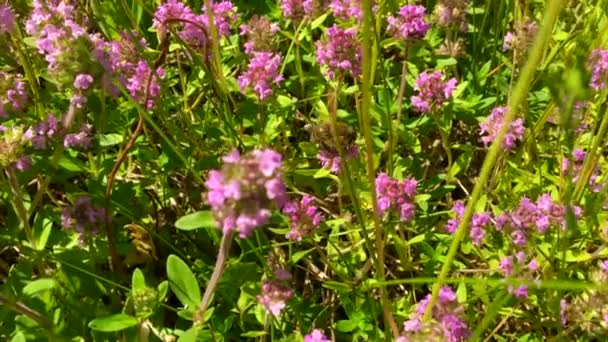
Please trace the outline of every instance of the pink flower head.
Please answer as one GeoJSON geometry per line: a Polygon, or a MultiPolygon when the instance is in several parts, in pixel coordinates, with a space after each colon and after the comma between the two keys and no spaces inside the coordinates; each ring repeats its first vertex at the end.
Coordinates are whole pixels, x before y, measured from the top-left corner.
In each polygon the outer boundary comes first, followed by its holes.
{"type": "Polygon", "coordinates": [[[66,134],[64,138],[64,148],[80,148],[85,149],[91,147],[92,143],[92,138],[93,140],[91,129],[92,131],[92,125],[88,124],[83,124],[80,131],[77,133],[66,134]]]}
{"type": "Polygon", "coordinates": [[[590,65],[591,72],[590,87],[595,91],[605,88],[608,77],[608,50],[604,49],[596,49],[592,51],[587,63],[590,65]]]}
{"type": "Polygon", "coordinates": [[[314,329],[311,333],[305,336],[304,337],[304,342],[332,342],[331,340],[326,337],[322,331],[318,329],[314,329]]]}
{"type": "MultiPolygon", "coordinates": [[[[561,167],[563,176],[572,176],[572,182],[577,183],[581,172],[583,168],[584,161],[587,155],[585,151],[581,149],[575,149],[572,153],[572,160],[567,158],[563,158],[561,167]],[[570,171],[570,166],[572,168],[570,171]]],[[[601,191],[603,187],[603,184],[597,180],[601,173],[599,166],[596,165],[589,179],[589,183],[588,184],[591,191],[596,193],[601,191]]]]}
{"type": "Polygon", "coordinates": [[[304,196],[301,201],[294,201],[286,203],[282,210],[285,215],[289,216],[291,229],[285,238],[296,241],[301,241],[303,237],[306,237],[312,235],[314,231],[321,223],[324,219],[324,215],[319,210],[313,203],[314,198],[310,196],[304,196]]]}
{"type": "Polygon", "coordinates": [[[355,77],[359,76],[362,57],[362,47],[357,37],[357,33],[355,28],[343,29],[334,24],[333,26],[327,29],[325,39],[316,42],[317,61],[325,70],[325,74],[332,80],[338,77],[342,77],[348,73],[355,77]]]}
{"type": "Polygon", "coordinates": [[[464,309],[457,301],[455,292],[449,287],[445,286],[440,289],[438,300],[432,310],[432,321],[423,323],[422,318],[427,308],[430,301],[430,294],[428,295],[419,302],[414,313],[404,323],[404,336],[399,337],[404,341],[412,341],[427,337],[428,336],[415,336],[418,334],[424,332],[432,331],[437,334],[443,335],[442,341],[459,342],[464,341],[471,335],[468,326],[462,318],[464,309]]]}
{"type": "Polygon", "coordinates": [[[81,90],[87,90],[93,81],[93,77],[91,75],[87,74],[78,74],[75,79],[73,84],[75,88],[81,90]]]}
{"type": "MultiPolygon", "coordinates": [[[[218,32],[219,36],[229,36],[231,31],[232,26],[236,23],[239,17],[236,6],[230,1],[226,0],[215,3],[211,1],[211,6],[213,14],[214,24],[218,32]]],[[[204,26],[208,28],[209,27],[207,11],[206,10],[205,5],[203,5],[202,10],[201,20],[204,26]]]]}
{"type": "MultiPolygon", "coordinates": [[[[483,123],[480,123],[480,134],[483,135],[481,139],[486,147],[493,141],[495,140],[503,124],[504,117],[508,111],[508,107],[495,107],[483,123]]],[[[517,142],[523,140],[525,130],[523,118],[518,118],[512,121],[506,133],[503,143],[503,147],[508,150],[513,149],[517,142]]]]}
{"type": "Polygon", "coordinates": [[[98,228],[110,219],[104,208],[99,208],[93,205],[91,198],[87,196],[81,196],[76,199],[73,207],[64,209],[61,216],[62,220],[62,224],[64,228],[74,228],[78,233],[85,234],[87,229],[94,234],[97,232],[98,228]]]}
{"type": "Polygon", "coordinates": [[[471,222],[471,226],[470,230],[469,235],[474,245],[479,246],[482,242],[485,236],[485,232],[492,222],[491,214],[487,212],[477,213],[473,214],[471,222]]]}
{"type": "Polygon", "coordinates": [[[413,219],[415,212],[414,198],[416,194],[417,181],[415,179],[411,178],[400,181],[391,178],[385,173],[380,173],[376,178],[375,182],[376,190],[378,194],[378,208],[383,216],[388,210],[394,210],[399,212],[401,222],[409,222],[413,219]]]}
{"type": "Polygon", "coordinates": [[[8,118],[8,113],[18,113],[23,111],[28,101],[28,95],[25,82],[22,79],[22,74],[11,74],[0,72],[0,117],[8,118]]]}
{"type": "Polygon", "coordinates": [[[7,33],[9,34],[13,31],[15,24],[15,17],[11,7],[9,4],[0,4],[0,35],[7,33]]]}
{"type": "Polygon", "coordinates": [[[444,102],[450,99],[457,83],[456,79],[452,78],[447,81],[444,81],[444,75],[440,72],[434,72],[430,73],[425,71],[420,74],[416,80],[414,88],[418,93],[417,95],[411,97],[412,105],[417,112],[428,113],[438,110],[443,106],[444,102]]]}
{"type": "Polygon", "coordinates": [[[333,12],[335,17],[344,20],[349,20],[353,18],[361,20],[363,16],[363,13],[360,0],[331,0],[329,6],[333,12]]]}
{"type": "MultiPolygon", "coordinates": [[[[320,162],[322,167],[336,174],[340,172],[342,164],[342,161],[338,152],[324,149],[320,149],[319,153],[317,157],[320,162]]],[[[345,152],[345,156],[347,160],[351,160],[359,155],[359,149],[356,145],[344,146],[345,152]]]]}
{"type": "Polygon", "coordinates": [[[244,92],[247,88],[251,87],[256,95],[259,101],[265,100],[273,95],[272,85],[279,85],[283,78],[283,77],[280,73],[281,59],[280,55],[269,52],[254,52],[249,64],[246,72],[238,77],[238,82],[241,92],[244,92]]]}
{"type": "Polygon", "coordinates": [[[446,28],[456,28],[463,32],[466,32],[468,24],[467,19],[467,11],[469,4],[469,0],[441,0],[435,8],[434,15],[435,22],[440,26],[446,28]]]}
{"type": "Polygon", "coordinates": [[[293,294],[292,290],[285,286],[277,282],[268,281],[263,284],[262,289],[262,293],[256,297],[261,305],[271,314],[276,317],[280,315],[281,311],[286,307],[286,302],[291,298],[293,294]]]}
{"type": "Polygon", "coordinates": [[[396,16],[390,16],[387,18],[388,24],[388,31],[395,38],[407,41],[413,41],[422,39],[430,28],[430,24],[425,21],[425,14],[426,10],[424,6],[416,5],[406,5],[401,8],[396,16]]]}
{"type": "Polygon", "coordinates": [[[251,54],[258,52],[266,51],[268,52],[276,50],[276,43],[275,38],[276,34],[279,30],[279,26],[277,24],[273,23],[265,16],[253,16],[245,26],[245,24],[240,26],[240,35],[244,36],[248,39],[244,44],[246,54],[251,54]]]}
{"type": "Polygon", "coordinates": [[[272,204],[281,207],[286,201],[285,187],[282,180],[281,161],[281,155],[271,150],[256,150],[242,157],[236,150],[224,158],[224,164],[221,170],[213,170],[209,172],[206,184],[208,189],[207,199],[224,234],[237,229],[241,238],[247,237],[255,228],[266,224],[271,215],[272,204]]]}

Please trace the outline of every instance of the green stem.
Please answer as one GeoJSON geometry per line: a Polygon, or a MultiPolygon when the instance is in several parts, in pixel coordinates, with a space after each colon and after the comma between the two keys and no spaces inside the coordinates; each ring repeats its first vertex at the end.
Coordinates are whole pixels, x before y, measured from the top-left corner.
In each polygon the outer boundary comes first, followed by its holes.
{"type": "MultiPolygon", "coordinates": [[[[381,217],[378,206],[375,185],[374,154],[371,130],[371,122],[369,113],[371,105],[371,96],[373,57],[372,52],[372,21],[373,17],[371,0],[362,0],[362,7],[364,12],[363,19],[362,39],[363,47],[362,88],[361,117],[366,150],[366,166],[371,195],[375,231],[376,257],[376,274],[377,280],[381,282],[385,280],[384,249],[384,240],[381,222],[381,217]]],[[[380,287],[385,327],[390,327],[395,338],[399,335],[399,329],[393,318],[387,291],[385,287],[380,287]]]]}
{"type": "Polygon", "coordinates": [[[22,193],[16,176],[13,168],[9,166],[6,169],[7,177],[8,177],[10,186],[12,189],[14,197],[14,205],[21,223],[23,229],[32,247],[36,249],[35,241],[32,229],[29,223],[28,214],[24,204],[23,194],[22,193]]]}
{"type": "Polygon", "coordinates": [[[432,290],[432,295],[423,318],[426,322],[429,320],[440,289],[445,282],[461,242],[468,231],[468,226],[477,203],[480,197],[482,190],[487,182],[495,163],[502,149],[502,145],[507,131],[516,114],[519,107],[525,100],[536,69],[539,65],[546,46],[551,37],[551,33],[563,5],[564,0],[554,0],[548,3],[546,8],[542,26],[538,34],[534,44],[530,51],[526,65],[525,65],[515,86],[510,100],[508,113],[505,115],[501,129],[497,137],[493,142],[484,161],[479,177],[475,185],[468,203],[463,217],[459,225],[449,249],[444,263],[440,271],[437,282],[434,283],[432,290]]]}
{"type": "Polygon", "coordinates": [[[223,233],[214,270],[205,290],[204,294],[194,319],[193,326],[198,327],[202,326],[204,315],[210,303],[211,297],[216,289],[223,271],[225,262],[227,258],[234,234],[234,232],[223,233]]]}
{"type": "MultiPolygon", "coordinates": [[[[583,166],[582,175],[578,180],[573,195],[573,199],[575,203],[579,202],[582,196],[583,190],[588,183],[594,171],[597,164],[597,159],[598,149],[604,140],[604,138],[608,129],[608,114],[604,113],[598,133],[594,136],[592,145],[586,156],[583,166]]],[[[598,113],[602,113],[603,111],[599,109],[598,113]]]]}
{"type": "Polygon", "coordinates": [[[46,329],[48,333],[49,340],[53,341],[54,333],[54,327],[52,322],[48,318],[31,308],[20,302],[13,300],[15,299],[8,298],[4,295],[0,293],[0,306],[4,306],[9,309],[22,315],[26,316],[36,322],[40,326],[46,329]]]}
{"type": "MultiPolygon", "coordinates": [[[[44,111],[43,102],[40,96],[38,80],[35,73],[30,60],[20,44],[13,40],[13,44],[14,48],[17,53],[20,63],[24,69],[25,75],[28,80],[29,85],[35,100],[36,106],[35,104],[36,113],[38,118],[42,118],[44,111]]],[[[19,35],[18,39],[22,40],[22,36],[21,32],[19,28],[17,28],[17,34],[19,35]]]]}
{"type": "MultiPolygon", "coordinates": [[[[398,141],[399,131],[401,120],[404,96],[407,83],[407,75],[408,67],[407,69],[408,50],[406,44],[405,51],[405,59],[403,62],[399,91],[397,99],[397,109],[396,122],[392,129],[391,133],[389,135],[389,151],[388,162],[389,168],[394,169],[394,163],[393,159],[394,151],[395,146],[398,141]]],[[[393,176],[392,172],[389,173],[393,176]]]]}
{"type": "Polygon", "coordinates": [[[208,19],[209,27],[209,43],[211,47],[213,58],[213,68],[215,68],[215,73],[219,80],[223,87],[225,85],[224,80],[224,76],[222,71],[221,58],[217,39],[218,37],[218,32],[214,20],[212,3],[211,0],[206,0],[204,1],[208,19]]]}

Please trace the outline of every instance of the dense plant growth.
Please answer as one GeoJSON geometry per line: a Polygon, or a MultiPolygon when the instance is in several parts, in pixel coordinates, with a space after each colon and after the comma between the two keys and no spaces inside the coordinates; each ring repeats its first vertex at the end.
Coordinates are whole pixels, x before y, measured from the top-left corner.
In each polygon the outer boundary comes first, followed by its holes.
{"type": "Polygon", "coordinates": [[[450,341],[597,341],[608,337],[608,113],[608,1],[452,0],[403,1],[365,0],[161,0],[0,0],[0,339],[8,341],[450,341]]]}

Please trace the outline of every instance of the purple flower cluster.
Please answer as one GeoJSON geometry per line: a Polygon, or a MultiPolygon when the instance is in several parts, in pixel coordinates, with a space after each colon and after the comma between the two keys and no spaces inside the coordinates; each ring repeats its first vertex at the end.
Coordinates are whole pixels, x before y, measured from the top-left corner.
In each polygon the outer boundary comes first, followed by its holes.
{"type": "Polygon", "coordinates": [[[269,51],[276,51],[276,46],[275,34],[279,31],[279,27],[276,23],[272,23],[266,16],[253,16],[245,26],[245,24],[240,26],[240,36],[246,36],[247,40],[244,45],[246,54],[253,54],[254,52],[269,51]]]}
{"type": "MultiPolygon", "coordinates": [[[[539,266],[535,258],[533,258],[526,264],[526,255],[523,251],[519,251],[513,256],[508,256],[501,259],[499,265],[499,269],[504,277],[511,277],[516,276],[521,279],[524,278],[531,278],[533,277],[532,273],[537,271],[539,266]]],[[[528,297],[528,286],[523,284],[522,284],[515,288],[511,285],[509,285],[508,289],[510,293],[514,294],[515,297],[519,299],[524,299],[528,297]]]]}
{"type": "Polygon", "coordinates": [[[424,6],[418,5],[404,5],[399,11],[397,16],[390,16],[387,18],[388,24],[388,31],[395,38],[407,41],[415,41],[424,38],[427,32],[431,28],[430,24],[426,22],[425,17],[426,10],[424,6]]]}
{"type": "Polygon", "coordinates": [[[208,189],[207,198],[213,210],[216,219],[225,234],[238,229],[241,239],[249,236],[253,229],[265,224],[270,217],[273,203],[280,207],[286,202],[285,186],[282,179],[281,162],[282,158],[280,154],[270,149],[256,150],[244,156],[240,155],[238,151],[234,150],[223,158],[224,164],[221,170],[210,170],[206,184],[208,189]]]}
{"type": "Polygon", "coordinates": [[[293,296],[293,291],[287,286],[287,282],[291,279],[291,274],[284,270],[278,268],[275,278],[264,282],[262,288],[262,293],[257,296],[258,302],[271,314],[275,317],[279,316],[282,311],[286,306],[287,301],[293,296]]]}
{"type": "Polygon", "coordinates": [[[333,15],[337,18],[344,20],[354,19],[361,20],[363,16],[363,13],[360,0],[331,0],[329,6],[333,12],[333,15]]]}
{"type": "MultiPolygon", "coordinates": [[[[486,147],[493,141],[495,140],[503,124],[504,118],[508,111],[508,107],[495,107],[485,121],[480,124],[480,134],[482,135],[481,139],[486,147]]],[[[511,122],[503,141],[503,148],[507,150],[513,149],[517,142],[523,140],[525,130],[523,118],[517,118],[511,122]]]]}
{"type": "MultiPolygon", "coordinates": [[[[473,214],[470,225],[470,230],[469,235],[474,245],[479,246],[485,236],[485,232],[489,225],[493,223],[491,214],[488,212],[482,212],[473,214]]],[[[448,220],[445,226],[445,230],[451,234],[455,233],[465,212],[465,207],[462,201],[457,201],[452,208],[452,210],[456,215],[456,217],[448,220]]]]}
{"type": "Polygon", "coordinates": [[[592,51],[587,63],[590,65],[591,71],[590,87],[594,90],[597,91],[606,87],[606,82],[608,79],[608,50],[604,49],[596,49],[592,51]]]}
{"type": "Polygon", "coordinates": [[[155,98],[160,94],[161,87],[158,80],[164,77],[164,69],[160,66],[153,72],[147,62],[142,58],[140,52],[146,45],[144,38],[137,41],[135,36],[123,32],[120,39],[107,42],[100,38],[96,37],[92,37],[95,47],[93,53],[107,73],[102,80],[105,89],[114,95],[118,95],[118,90],[111,84],[111,79],[115,78],[128,90],[130,95],[137,101],[148,109],[153,107],[155,98]]]}
{"type": "Polygon", "coordinates": [[[33,8],[29,18],[26,22],[26,32],[30,35],[36,38],[36,43],[39,53],[45,56],[45,60],[49,63],[48,70],[61,72],[74,69],[75,51],[80,42],[88,40],[88,35],[84,26],[77,16],[77,12],[74,6],[68,1],[56,1],[58,0],[47,1],[33,0],[33,8]]]}
{"type": "Polygon", "coordinates": [[[415,212],[414,198],[416,194],[417,181],[415,179],[411,178],[400,181],[390,178],[387,174],[383,172],[376,177],[375,184],[378,197],[378,209],[383,216],[389,210],[399,211],[401,222],[409,222],[413,219],[415,212]]]}
{"type": "Polygon", "coordinates": [[[272,96],[273,92],[272,85],[279,85],[283,78],[284,77],[280,74],[281,60],[281,56],[275,53],[269,52],[254,52],[249,63],[247,71],[238,77],[238,82],[241,92],[244,92],[248,87],[252,87],[259,101],[262,101],[272,96]]]}
{"type": "MultiPolygon", "coordinates": [[[[522,198],[518,207],[509,212],[505,212],[496,218],[496,229],[509,234],[514,245],[518,247],[523,247],[527,243],[529,235],[535,232],[539,234],[544,234],[551,226],[558,226],[565,230],[566,226],[566,208],[563,204],[553,201],[549,194],[543,194],[537,199],[536,204],[526,197],[522,198]]],[[[580,217],[581,211],[580,207],[574,206],[573,211],[576,217],[580,217]]]]}
{"type": "Polygon", "coordinates": [[[469,4],[469,0],[441,0],[435,8],[434,15],[435,22],[440,26],[446,28],[458,28],[461,32],[466,32],[468,28],[467,16],[467,12],[469,4]]]}
{"type": "Polygon", "coordinates": [[[8,4],[0,4],[0,36],[6,33],[8,34],[12,33],[15,25],[15,16],[10,5],[8,4]]]}
{"type": "MultiPolygon", "coordinates": [[[[168,31],[168,26],[173,26],[176,30],[181,39],[195,49],[207,49],[208,41],[210,35],[208,15],[203,4],[200,15],[195,14],[192,9],[178,0],[169,0],[157,8],[153,21],[152,27],[156,29],[162,35],[166,35],[168,31]]],[[[229,0],[211,4],[214,23],[218,33],[219,37],[230,35],[231,28],[238,18],[238,14],[234,5],[229,0]]]]}
{"type": "Polygon", "coordinates": [[[525,19],[525,20],[518,22],[514,25],[514,32],[507,32],[504,38],[503,45],[503,50],[506,51],[510,50],[523,51],[527,51],[532,44],[538,30],[538,25],[533,21],[529,19],[525,19]]]}
{"type": "Polygon", "coordinates": [[[52,141],[62,134],[62,129],[60,124],[57,118],[52,114],[48,114],[47,118],[43,121],[36,124],[31,127],[24,133],[24,137],[30,140],[33,148],[37,150],[47,149],[52,142],[52,141]]]}
{"type": "Polygon", "coordinates": [[[325,336],[322,330],[318,329],[314,329],[310,334],[304,336],[304,342],[333,342],[325,336]]]}
{"type": "MultiPolygon", "coordinates": [[[[317,158],[320,162],[322,167],[328,170],[333,173],[337,174],[340,172],[342,165],[342,161],[339,152],[334,151],[321,148],[318,153],[317,158]]],[[[345,156],[347,161],[353,159],[359,155],[359,149],[356,145],[353,144],[343,147],[345,150],[345,156]]]]}
{"type": "Polygon", "coordinates": [[[411,97],[412,105],[417,112],[426,113],[430,113],[440,109],[443,106],[444,102],[451,98],[454,90],[456,87],[457,81],[454,77],[444,82],[444,75],[440,72],[434,72],[430,73],[425,71],[420,74],[416,80],[414,88],[418,93],[417,95],[411,97]]]}
{"type": "Polygon", "coordinates": [[[146,61],[140,60],[127,81],[126,87],[132,97],[140,103],[145,104],[146,109],[150,109],[153,107],[155,98],[160,95],[161,87],[157,80],[164,77],[164,70],[160,67],[153,72],[146,61]]]}
{"type": "Polygon", "coordinates": [[[315,15],[324,11],[325,3],[324,5],[325,0],[281,0],[281,8],[284,18],[296,21],[300,20],[307,16],[311,17],[315,15]]]}
{"type": "MultiPolygon", "coordinates": [[[[572,175],[572,182],[576,183],[578,180],[583,168],[584,161],[586,157],[586,152],[581,149],[575,149],[572,153],[572,159],[563,158],[561,168],[562,175],[566,177],[572,175]]],[[[601,191],[603,187],[602,183],[597,181],[600,174],[600,168],[596,165],[593,173],[590,177],[589,182],[589,187],[591,191],[596,193],[601,191]]]]}
{"type": "Polygon", "coordinates": [[[458,342],[465,341],[470,335],[470,331],[466,322],[462,319],[464,308],[457,303],[456,295],[450,287],[444,286],[439,290],[438,302],[432,310],[432,314],[433,322],[425,323],[421,320],[427,308],[431,298],[431,293],[419,302],[413,315],[410,319],[404,322],[404,328],[405,336],[401,336],[399,341],[409,342],[412,341],[419,341],[418,337],[422,338],[426,341],[435,341],[458,342]]]}
{"type": "Polygon", "coordinates": [[[283,213],[289,217],[291,230],[286,236],[286,238],[295,241],[301,241],[303,237],[307,237],[312,235],[314,231],[321,223],[324,219],[324,216],[314,204],[314,198],[310,196],[306,195],[299,201],[292,201],[285,204],[282,210],[283,213]]]}
{"type": "Polygon", "coordinates": [[[75,133],[66,134],[64,138],[64,148],[77,148],[86,149],[92,146],[92,125],[86,123],[81,126],[81,130],[79,132],[75,133]]]}
{"type": "Polygon", "coordinates": [[[12,75],[4,72],[0,72],[0,117],[6,118],[10,112],[17,113],[23,111],[28,100],[28,95],[25,82],[22,79],[22,75],[18,74],[12,75]]]}
{"type": "Polygon", "coordinates": [[[93,205],[90,196],[81,196],[76,199],[72,208],[66,208],[62,211],[61,218],[63,228],[73,228],[79,233],[84,234],[88,231],[93,234],[96,234],[98,227],[106,223],[110,219],[104,208],[99,208],[93,205]]]}
{"type": "Polygon", "coordinates": [[[32,126],[24,133],[24,137],[30,141],[32,146],[36,150],[42,150],[51,148],[56,141],[63,138],[63,144],[65,148],[78,148],[85,149],[91,147],[93,136],[91,131],[92,129],[92,125],[84,123],[77,133],[66,133],[66,131],[57,117],[49,113],[46,119],[32,126]]]}
{"type": "Polygon", "coordinates": [[[360,74],[360,70],[362,57],[362,46],[358,39],[356,29],[354,28],[343,29],[334,24],[333,26],[327,29],[326,36],[324,40],[316,42],[317,62],[327,69],[325,73],[331,80],[349,73],[356,77],[360,74]]]}
{"type": "Polygon", "coordinates": [[[78,74],[75,78],[73,84],[74,88],[76,89],[76,93],[72,94],[71,103],[77,108],[83,108],[88,101],[86,95],[85,97],[85,92],[90,86],[93,81],[93,77],[88,74],[78,74]]]}

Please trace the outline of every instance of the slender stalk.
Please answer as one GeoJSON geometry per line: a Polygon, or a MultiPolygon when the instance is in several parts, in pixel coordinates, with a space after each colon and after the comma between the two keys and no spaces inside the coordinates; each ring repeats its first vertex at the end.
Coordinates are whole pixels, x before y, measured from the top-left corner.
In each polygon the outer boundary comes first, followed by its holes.
{"type": "MultiPolygon", "coordinates": [[[[588,152],[584,161],[583,165],[582,176],[578,180],[573,195],[573,199],[575,203],[580,201],[583,191],[594,171],[597,164],[597,157],[598,149],[603,141],[605,136],[608,129],[608,114],[604,113],[600,126],[598,133],[594,136],[593,141],[591,148],[588,152]]],[[[604,111],[600,110],[597,112],[601,113],[604,111]]]]}
{"type": "Polygon", "coordinates": [[[209,27],[209,43],[211,47],[213,59],[213,66],[215,69],[216,75],[223,87],[225,85],[224,80],[224,76],[222,71],[221,58],[217,39],[218,37],[218,32],[214,20],[212,3],[211,0],[206,0],[204,1],[208,19],[209,27]]]}
{"type": "Polygon", "coordinates": [[[204,315],[210,303],[211,297],[216,289],[223,271],[225,262],[230,249],[234,232],[229,232],[223,234],[220,244],[220,246],[214,270],[205,290],[203,297],[195,316],[193,326],[201,326],[204,315]]]}
{"type": "Polygon", "coordinates": [[[6,167],[6,173],[9,180],[9,183],[14,195],[14,204],[23,229],[32,247],[36,248],[35,242],[32,229],[29,223],[28,214],[24,204],[23,194],[22,193],[16,176],[13,167],[6,167]]]}
{"type": "Polygon", "coordinates": [[[509,105],[509,110],[505,117],[500,131],[497,137],[493,142],[484,161],[480,174],[467,205],[465,212],[456,232],[447,254],[446,260],[442,266],[437,280],[434,284],[432,290],[432,295],[423,318],[428,321],[431,317],[432,309],[437,300],[438,293],[441,287],[445,282],[461,242],[468,230],[468,226],[479,198],[500,153],[506,132],[514,118],[519,107],[525,100],[536,69],[539,65],[544,51],[551,36],[551,33],[563,5],[564,0],[554,0],[549,2],[546,8],[543,22],[534,44],[530,51],[528,59],[526,64],[520,73],[520,77],[515,85],[509,105]]]}
{"type": "Polygon", "coordinates": [[[26,316],[34,321],[43,328],[47,329],[49,333],[49,337],[52,337],[54,334],[53,330],[54,330],[53,324],[48,318],[31,308],[22,303],[6,297],[4,294],[0,294],[0,306],[4,306],[13,311],[26,316]]]}
{"type": "MultiPolygon", "coordinates": [[[[356,192],[351,175],[347,157],[343,146],[341,146],[340,139],[338,139],[337,128],[337,103],[341,86],[341,81],[339,81],[336,87],[333,97],[329,96],[330,110],[330,119],[332,134],[336,148],[340,157],[341,165],[341,179],[345,180],[355,211],[356,217],[363,218],[359,198],[356,192]]],[[[372,259],[375,263],[377,257],[373,250],[370,237],[367,230],[367,227],[364,219],[359,219],[364,237],[364,242],[372,259]]],[[[342,211],[341,202],[340,204],[340,211],[342,211]]],[[[341,188],[341,183],[337,185],[341,188]]]]}
{"type": "MultiPolygon", "coordinates": [[[[362,85],[361,118],[365,142],[366,152],[366,164],[367,172],[370,188],[373,212],[373,218],[375,230],[376,260],[376,276],[378,281],[384,281],[385,277],[384,252],[384,239],[381,224],[381,217],[377,203],[377,196],[375,186],[374,153],[371,130],[370,126],[371,122],[369,114],[371,104],[372,66],[372,19],[373,17],[371,0],[362,0],[362,7],[364,12],[362,36],[363,34],[362,85]]],[[[387,291],[385,287],[380,288],[385,325],[391,328],[394,337],[399,336],[399,329],[392,315],[387,291]]]]}
{"type": "MultiPolygon", "coordinates": [[[[392,131],[389,135],[389,149],[388,162],[389,168],[394,169],[394,148],[398,141],[399,133],[399,128],[401,121],[402,112],[404,95],[405,95],[405,90],[407,83],[407,74],[408,70],[407,65],[408,53],[407,44],[405,50],[405,58],[403,62],[402,71],[399,90],[397,100],[397,109],[396,122],[394,126],[392,126],[392,131]]],[[[390,176],[393,176],[392,171],[390,176]]]]}

